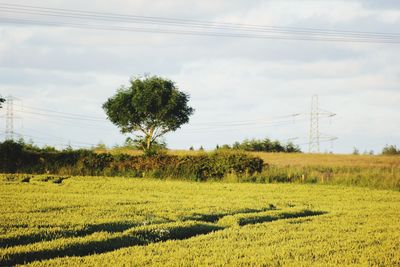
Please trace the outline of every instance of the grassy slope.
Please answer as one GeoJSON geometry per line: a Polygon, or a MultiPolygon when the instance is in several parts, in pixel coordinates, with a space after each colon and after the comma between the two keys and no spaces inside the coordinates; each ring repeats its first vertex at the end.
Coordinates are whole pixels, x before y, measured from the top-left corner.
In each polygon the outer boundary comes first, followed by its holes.
{"type": "Polygon", "coordinates": [[[28,183],[0,181],[1,212],[0,225],[0,265],[26,261],[33,265],[69,266],[74,265],[131,265],[135,266],[156,265],[170,266],[217,265],[258,265],[264,263],[272,265],[379,265],[392,266],[400,264],[400,192],[336,186],[285,184],[245,184],[199,183],[99,177],[73,177],[56,184],[50,180],[45,182],[35,178],[28,183]]]}

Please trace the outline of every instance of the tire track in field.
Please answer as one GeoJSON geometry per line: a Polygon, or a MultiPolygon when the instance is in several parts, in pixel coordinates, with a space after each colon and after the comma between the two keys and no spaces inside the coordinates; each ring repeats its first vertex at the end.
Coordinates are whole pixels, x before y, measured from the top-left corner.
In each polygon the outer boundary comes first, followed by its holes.
{"type": "Polygon", "coordinates": [[[192,220],[135,227],[119,232],[110,230],[110,232],[101,230],[85,236],[68,238],[62,238],[40,243],[35,243],[24,246],[18,246],[4,249],[0,254],[0,266],[6,266],[27,263],[60,257],[73,256],[87,256],[87,255],[104,253],[131,246],[141,246],[169,240],[182,240],[232,227],[240,227],[251,224],[263,223],[292,218],[301,218],[321,215],[327,213],[323,211],[314,211],[306,209],[299,210],[290,208],[283,210],[266,210],[253,212],[255,210],[244,210],[225,215],[219,214],[196,214],[183,219],[193,218],[192,220]]]}

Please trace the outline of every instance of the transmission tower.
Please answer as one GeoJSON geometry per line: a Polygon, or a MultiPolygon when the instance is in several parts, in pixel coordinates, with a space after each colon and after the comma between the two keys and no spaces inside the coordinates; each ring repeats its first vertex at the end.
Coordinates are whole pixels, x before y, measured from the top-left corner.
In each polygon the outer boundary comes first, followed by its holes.
{"type": "Polygon", "coordinates": [[[310,122],[309,139],[309,153],[320,153],[320,142],[323,141],[323,142],[328,141],[332,141],[337,139],[337,137],[326,135],[321,134],[319,127],[319,118],[326,118],[335,116],[336,114],[329,111],[323,110],[319,108],[319,102],[318,95],[313,95],[311,103],[310,122]]]}
{"type": "Polygon", "coordinates": [[[6,99],[6,119],[5,138],[7,140],[13,140],[14,138],[14,100],[12,96],[10,94],[6,99]]]}
{"type": "Polygon", "coordinates": [[[318,99],[318,95],[314,95],[313,94],[311,103],[310,122],[309,143],[309,152],[315,152],[319,153],[320,151],[320,140],[319,121],[319,115],[318,113],[319,109],[318,104],[319,106],[318,99]]]}
{"type": "MultiPolygon", "coordinates": [[[[5,140],[12,140],[14,139],[16,134],[14,130],[14,123],[15,119],[20,119],[20,118],[16,116],[14,107],[15,103],[15,101],[21,101],[21,100],[10,95],[6,97],[6,103],[5,101],[6,107],[5,106],[6,112],[5,116],[0,116],[1,118],[5,118],[6,127],[5,128],[5,140]]],[[[21,108],[22,106],[22,101],[21,103],[21,108]]]]}

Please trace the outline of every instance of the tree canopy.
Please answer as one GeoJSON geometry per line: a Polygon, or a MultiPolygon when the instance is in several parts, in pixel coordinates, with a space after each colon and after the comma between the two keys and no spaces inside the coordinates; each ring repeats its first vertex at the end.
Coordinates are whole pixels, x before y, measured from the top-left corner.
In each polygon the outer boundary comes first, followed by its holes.
{"type": "Polygon", "coordinates": [[[189,96],[179,90],[171,80],[162,78],[157,76],[150,76],[152,77],[138,78],[131,79],[129,87],[122,87],[117,90],[116,94],[107,100],[103,105],[103,107],[110,121],[119,127],[122,133],[136,133],[138,143],[146,153],[152,152],[152,144],[157,144],[157,139],[168,132],[177,130],[182,125],[188,122],[190,116],[194,111],[193,107],[188,106],[189,96]]]}

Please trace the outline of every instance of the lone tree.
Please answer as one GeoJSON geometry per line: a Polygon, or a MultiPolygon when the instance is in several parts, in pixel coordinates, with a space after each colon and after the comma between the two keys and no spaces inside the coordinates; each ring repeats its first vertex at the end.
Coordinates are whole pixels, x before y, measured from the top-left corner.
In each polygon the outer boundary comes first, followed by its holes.
{"type": "Polygon", "coordinates": [[[193,114],[194,109],[188,105],[189,96],[179,90],[171,80],[166,79],[156,76],[141,78],[135,78],[130,81],[130,86],[120,88],[115,95],[107,100],[103,105],[103,107],[110,121],[119,127],[122,133],[129,133],[138,132],[136,141],[147,155],[155,153],[155,148],[158,141],[156,140],[168,132],[176,130],[189,121],[189,116],[193,114]]]}

